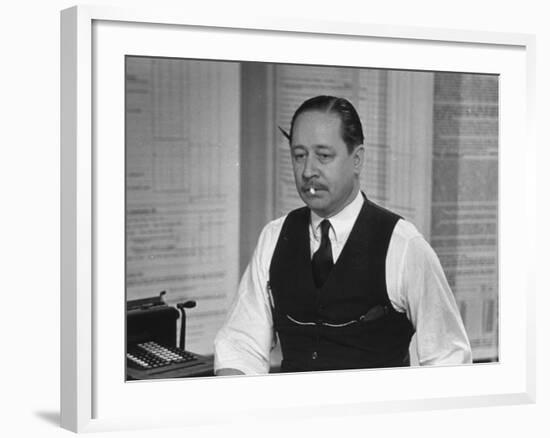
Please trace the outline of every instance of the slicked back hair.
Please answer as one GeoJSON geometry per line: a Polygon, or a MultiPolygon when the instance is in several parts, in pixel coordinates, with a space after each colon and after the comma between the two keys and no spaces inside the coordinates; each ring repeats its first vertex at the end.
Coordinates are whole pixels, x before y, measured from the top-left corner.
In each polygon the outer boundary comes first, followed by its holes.
{"type": "Polygon", "coordinates": [[[290,128],[290,135],[281,130],[290,141],[292,137],[295,121],[299,115],[307,111],[315,111],[333,114],[337,115],[340,119],[341,123],[341,136],[348,149],[348,153],[352,153],[355,147],[364,143],[364,138],[361,121],[353,105],[347,99],[333,96],[321,95],[309,99],[303,102],[293,115],[290,128]]]}

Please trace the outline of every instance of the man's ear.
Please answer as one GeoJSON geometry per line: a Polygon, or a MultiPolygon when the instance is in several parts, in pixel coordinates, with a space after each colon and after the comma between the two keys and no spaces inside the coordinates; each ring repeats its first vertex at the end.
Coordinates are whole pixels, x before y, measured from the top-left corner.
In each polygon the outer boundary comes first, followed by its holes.
{"type": "Polygon", "coordinates": [[[356,146],[352,154],[353,154],[353,158],[354,168],[357,174],[360,173],[363,167],[364,159],[365,149],[363,145],[360,145],[356,146]]]}

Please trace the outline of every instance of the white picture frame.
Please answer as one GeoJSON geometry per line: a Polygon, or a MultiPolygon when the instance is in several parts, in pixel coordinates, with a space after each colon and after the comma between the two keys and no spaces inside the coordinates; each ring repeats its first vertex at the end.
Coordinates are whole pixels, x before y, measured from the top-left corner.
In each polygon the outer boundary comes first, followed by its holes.
{"type": "Polygon", "coordinates": [[[61,150],[62,292],[61,315],[61,426],[77,432],[156,427],[219,424],[247,419],[299,418],[333,415],[362,415],[367,413],[527,403],[535,401],[535,376],[534,239],[533,231],[536,217],[529,207],[535,205],[535,147],[531,125],[534,111],[534,39],[532,35],[383,26],[358,22],[348,23],[239,16],[231,17],[162,10],[131,10],[103,7],[80,6],[61,11],[61,150]],[[500,360],[496,364],[424,368],[195,379],[124,384],[122,350],[124,300],[122,247],[123,235],[123,127],[123,70],[119,70],[124,54],[218,59],[304,62],[305,52],[309,62],[389,68],[487,72],[501,75],[500,104],[499,214],[500,360]],[[370,55],[366,60],[356,55],[358,47],[370,55]],[[192,395],[192,402],[182,400],[181,393],[192,395]],[[353,391],[360,386],[369,391],[353,391]]]}

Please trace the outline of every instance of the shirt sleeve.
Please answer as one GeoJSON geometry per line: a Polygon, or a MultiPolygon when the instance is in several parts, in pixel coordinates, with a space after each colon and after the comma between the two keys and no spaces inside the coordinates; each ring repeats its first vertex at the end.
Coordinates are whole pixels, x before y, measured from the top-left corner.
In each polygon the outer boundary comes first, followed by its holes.
{"type": "Polygon", "coordinates": [[[214,343],[214,351],[215,355],[214,366],[215,370],[226,368],[238,369],[246,374],[261,374],[269,372],[270,362],[270,353],[273,342],[273,327],[270,303],[267,290],[268,272],[270,262],[278,234],[278,224],[272,222],[264,227],[250,262],[241,279],[236,296],[228,313],[225,323],[217,334],[214,343]]]}
{"type": "Polygon", "coordinates": [[[398,310],[405,311],[416,331],[417,345],[417,352],[420,365],[466,364],[472,362],[471,347],[457,305],[438,258],[434,251],[421,235],[417,234],[402,241],[401,258],[393,269],[397,272],[395,285],[397,292],[394,305],[398,310]]]}

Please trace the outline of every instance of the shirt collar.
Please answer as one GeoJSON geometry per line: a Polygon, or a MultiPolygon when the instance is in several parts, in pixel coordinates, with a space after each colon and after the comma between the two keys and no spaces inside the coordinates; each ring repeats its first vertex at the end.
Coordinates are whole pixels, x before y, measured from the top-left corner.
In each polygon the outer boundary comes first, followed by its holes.
{"type": "MultiPolygon", "coordinates": [[[[338,213],[331,217],[327,218],[331,224],[332,235],[336,242],[346,239],[350,232],[362,208],[364,200],[361,191],[359,190],[354,200],[338,213]]],[[[318,216],[315,212],[311,211],[311,232],[315,240],[321,240],[320,223],[324,218],[318,216]]]]}

